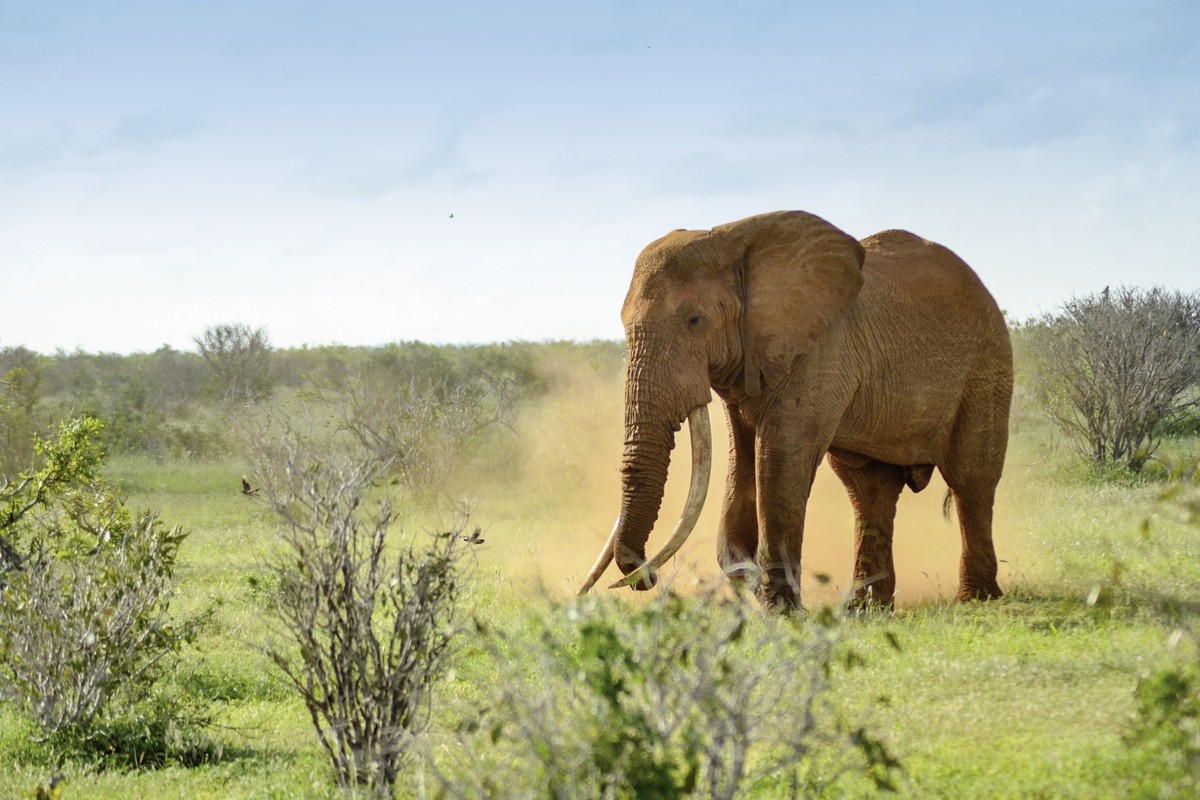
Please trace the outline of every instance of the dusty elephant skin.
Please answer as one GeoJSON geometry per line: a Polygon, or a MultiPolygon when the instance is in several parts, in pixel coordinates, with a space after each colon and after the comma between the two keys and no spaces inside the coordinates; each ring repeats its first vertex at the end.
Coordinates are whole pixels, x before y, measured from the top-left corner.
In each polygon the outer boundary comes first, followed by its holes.
{"type": "Polygon", "coordinates": [[[892,541],[896,503],[904,486],[920,492],[938,468],[954,496],[962,537],[959,600],[1000,597],[992,532],[993,503],[1004,460],[1013,375],[1010,337],[999,309],[974,272],[948,249],[904,231],[884,231],[859,242],[815,215],[794,211],[763,214],[703,231],[677,230],[650,244],[640,253],[622,312],[628,343],[621,515],[582,590],[586,592],[613,559],[627,578],[620,582],[643,590],[655,585],[655,570],[684,543],[706,491],[695,478],[685,517],[664,553],[647,562],[644,548],[659,511],[675,434],[687,418],[695,442],[712,389],[723,401],[730,425],[730,463],[718,540],[718,559],[726,575],[758,579],[758,597],[767,607],[798,608],[806,504],[820,459],[826,455],[847,489],[856,512],[855,598],[860,602],[890,605],[895,589],[892,541]]]}

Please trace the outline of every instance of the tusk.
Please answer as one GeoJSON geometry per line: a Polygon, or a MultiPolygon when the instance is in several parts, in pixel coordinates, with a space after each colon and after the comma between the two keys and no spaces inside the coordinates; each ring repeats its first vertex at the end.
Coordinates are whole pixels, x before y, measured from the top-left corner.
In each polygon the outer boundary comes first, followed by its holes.
{"type": "Polygon", "coordinates": [[[636,584],[645,577],[652,574],[679,551],[692,532],[703,508],[708,488],[712,462],[711,432],[707,405],[701,405],[692,411],[687,417],[691,439],[692,455],[692,471],[687,502],[670,540],[658,554],[608,588],[615,588],[636,584]]]}
{"type": "Polygon", "coordinates": [[[582,596],[588,592],[613,560],[614,555],[614,545],[621,522],[621,516],[618,515],[611,534],[602,549],[596,561],[578,592],[576,596],[582,596]]]}

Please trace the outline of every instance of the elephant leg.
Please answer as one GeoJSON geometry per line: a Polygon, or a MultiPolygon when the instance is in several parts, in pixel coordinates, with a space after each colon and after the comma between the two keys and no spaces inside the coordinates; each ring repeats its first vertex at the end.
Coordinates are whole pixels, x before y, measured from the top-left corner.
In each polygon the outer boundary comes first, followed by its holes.
{"type": "Polygon", "coordinates": [[[756,501],[753,434],[732,409],[726,406],[730,435],[729,469],[717,542],[718,561],[724,573],[732,578],[744,579],[753,569],[758,546],[758,523],[756,501]]]}
{"type": "Polygon", "coordinates": [[[828,458],[831,466],[846,488],[855,511],[856,523],[855,527],[856,549],[854,574],[853,605],[891,608],[896,588],[896,576],[893,558],[894,522],[898,498],[905,484],[906,470],[898,466],[860,457],[840,457],[830,453],[828,458]]]}
{"type": "Polygon", "coordinates": [[[994,496],[994,486],[958,488],[951,485],[960,524],[962,547],[958,600],[985,600],[1003,596],[997,581],[998,563],[992,536],[992,527],[994,496]]]}
{"type": "Polygon", "coordinates": [[[960,415],[951,452],[952,457],[941,470],[954,497],[960,525],[962,547],[958,600],[999,598],[1002,594],[997,582],[998,562],[993,543],[993,510],[996,488],[1002,472],[1007,442],[1008,396],[1006,387],[1000,384],[992,393],[980,392],[973,406],[966,407],[960,415]]]}
{"type": "Polygon", "coordinates": [[[771,437],[760,432],[756,444],[756,468],[759,530],[760,534],[757,561],[760,572],[759,600],[766,608],[789,612],[801,609],[800,581],[801,575],[801,557],[807,504],[816,470],[828,444],[828,438],[812,436],[800,438],[801,442],[817,439],[821,444],[817,449],[791,442],[784,436],[771,437]]]}

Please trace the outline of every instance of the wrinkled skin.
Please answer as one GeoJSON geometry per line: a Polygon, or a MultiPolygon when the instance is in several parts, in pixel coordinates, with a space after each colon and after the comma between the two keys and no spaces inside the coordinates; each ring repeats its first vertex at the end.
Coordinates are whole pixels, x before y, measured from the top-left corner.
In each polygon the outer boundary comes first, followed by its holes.
{"type": "Polygon", "coordinates": [[[674,437],[688,413],[710,401],[712,390],[723,401],[730,426],[730,459],[718,543],[718,560],[727,575],[755,580],[759,598],[768,608],[798,609],[806,506],[818,463],[825,456],[847,488],[856,512],[855,596],[860,602],[890,605],[895,588],[892,541],[896,502],[904,486],[920,492],[938,468],[953,493],[962,536],[959,600],[1000,597],[992,535],[993,502],[1005,455],[1012,384],[1012,356],[1007,327],[993,299],[970,268],[949,250],[903,231],[885,231],[858,242],[820,218],[801,212],[774,212],[701,231],[675,231],[647,246],[638,259],[622,313],[628,342],[621,517],[584,590],[613,559],[636,589],[650,588],[656,579],[644,551],[661,503],[674,437]]]}

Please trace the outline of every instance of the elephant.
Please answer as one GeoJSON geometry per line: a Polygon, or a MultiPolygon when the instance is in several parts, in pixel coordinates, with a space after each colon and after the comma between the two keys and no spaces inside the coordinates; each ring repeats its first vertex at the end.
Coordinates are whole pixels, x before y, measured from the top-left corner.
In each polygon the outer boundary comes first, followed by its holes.
{"type": "Polygon", "coordinates": [[[962,548],[957,598],[963,600],[1001,597],[992,532],[994,498],[1004,465],[1013,381],[1012,348],[1004,315],[973,270],[949,249],[902,230],[888,230],[859,241],[818,216],[800,211],[777,211],[702,230],[676,230],[648,245],[639,255],[621,313],[627,341],[621,507],[616,524],[579,593],[586,593],[614,559],[625,577],[613,585],[645,590],[656,584],[657,570],[683,546],[704,504],[712,458],[707,406],[714,394],[723,401],[730,432],[730,458],[718,535],[718,561],[726,576],[749,582],[766,609],[800,610],[801,553],[807,505],[816,470],[826,456],[854,506],[856,543],[852,603],[891,607],[896,583],[892,546],[896,504],[905,485],[919,493],[939,469],[958,514],[962,548]],[[687,420],[693,449],[692,481],[684,511],[668,544],[649,560],[644,549],[660,508],[675,436],[687,420]]]}

